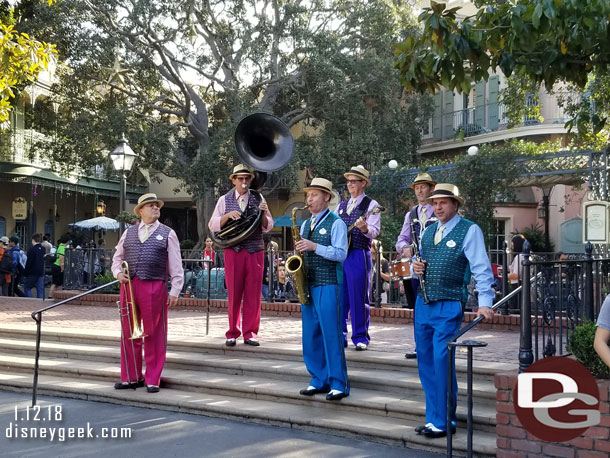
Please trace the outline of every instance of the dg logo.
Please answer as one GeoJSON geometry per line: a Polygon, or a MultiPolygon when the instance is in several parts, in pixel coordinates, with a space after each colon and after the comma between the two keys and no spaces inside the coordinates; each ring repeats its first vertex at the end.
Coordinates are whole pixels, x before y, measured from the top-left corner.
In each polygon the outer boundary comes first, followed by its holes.
{"type": "Polygon", "coordinates": [[[516,414],[524,428],[539,439],[550,442],[565,442],[580,436],[590,427],[599,424],[601,420],[599,390],[594,377],[580,362],[564,357],[550,357],[539,360],[518,376],[517,384],[513,391],[513,398],[516,414]]]}

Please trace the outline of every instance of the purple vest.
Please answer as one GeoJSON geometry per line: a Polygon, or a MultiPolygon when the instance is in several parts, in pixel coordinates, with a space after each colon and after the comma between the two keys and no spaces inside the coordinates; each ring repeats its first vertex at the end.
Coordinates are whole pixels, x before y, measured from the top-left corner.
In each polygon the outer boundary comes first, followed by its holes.
{"type": "MultiPolygon", "coordinates": [[[[339,215],[346,224],[348,228],[357,221],[358,218],[366,212],[370,203],[370,199],[366,199],[366,195],[365,198],[369,203],[365,209],[361,209],[362,202],[356,207],[352,211],[350,215],[347,214],[347,211],[349,199],[341,202],[338,211],[339,215]]],[[[371,240],[362,233],[358,228],[354,227],[349,233],[350,239],[349,250],[355,249],[369,251],[371,246],[371,240]]]]}
{"type": "Polygon", "coordinates": [[[168,237],[171,230],[168,226],[161,224],[154,233],[150,234],[148,239],[143,243],[139,242],[138,231],[140,223],[136,225],[129,227],[124,242],[124,248],[125,252],[124,259],[128,264],[130,275],[132,279],[136,275],[143,280],[157,280],[166,281],[168,274],[168,237]]]}
{"type": "MultiPolygon", "coordinates": [[[[250,236],[238,244],[229,248],[238,252],[242,249],[246,249],[250,253],[252,253],[264,250],[264,244],[261,226],[259,225],[250,236]]],[[[225,194],[225,214],[230,212],[236,210],[241,212],[238,201],[235,197],[235,189],[232,189],[229,193],[225,194]]],[[[254,194],[250,192],[247,206],[244,212],[246,214],[257,212],[259,203],[254,194]]],[[[263,217],[267,217],[264,214],[263,217]]]]}

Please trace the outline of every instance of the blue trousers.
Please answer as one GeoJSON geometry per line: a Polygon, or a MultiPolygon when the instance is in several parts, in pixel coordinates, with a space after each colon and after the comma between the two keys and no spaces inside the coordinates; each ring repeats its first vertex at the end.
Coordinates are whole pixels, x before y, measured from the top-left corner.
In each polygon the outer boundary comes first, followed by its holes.
{"type": "MultiPolygon", "coordinates": [[[[425,393],[426,407],[426,423],[431,423],[436,427],[442,430],[447,430],[447,360],[449,352],[446,343],[460,328],[463,317],[463,311],[460,301],[436,301],[425,305],[422,298],[418,296],[416,300],[414,329],[417,352],[417,358],[420,380],[425,393]]],[[[457,402],[457,382],[455,368],[452,375],[453,405],[452,417],[454,421],[457,402]]]]}
{"type": "Polygon", "coordinates": [[[370,317],[370,308],[368,294],[371,268],[372,264],[370,251],[360,250],[349,250],[347,257],[343,264],[344,279],[343,288],[343,309],[342,324],[343,328],[344,344],[347,344],[347,331],[348,313],[351,317],[352,333],[352,341],[355,345],[359,343],[369,344],[370,338],[368,332],[370,317]]]}
{"type": "Polygon", "coordinates": [[[327,389],[338,390],[349,394],[349,384],[343,342],[340,325],[341,309],[341,285],[324,285],[310,288],[313,304],[301,305],[302,317],[302,341],[304,362],[308,371],[312,376],[310,385],[320,389],[327,389]]]}
{"type": "Polygon", "coordinates": [[[34,287],[36,287],[37,293],[37,298],[42,299],[44,298],[44,276],[37,276],[29,276],[25,277],[24,283],[25,297],[32,297],[31,290],[34,287]]]}

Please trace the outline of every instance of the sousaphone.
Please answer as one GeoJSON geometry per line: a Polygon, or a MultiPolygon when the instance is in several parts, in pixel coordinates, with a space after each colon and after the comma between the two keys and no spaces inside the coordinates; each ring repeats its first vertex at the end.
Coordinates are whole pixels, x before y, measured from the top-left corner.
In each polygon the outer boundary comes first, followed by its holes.
{"type": "MultiPolygon", "coordinates": [[[[234,135],[234,142],[237,154],[243,162],[255,170],[255,177],[250,184],[250,188],[259,202],[263,201],[259,190],[263,187],[267,173],[279,170],[286,166],[291,159],[294,149],[294,139],[287,125],[277,117],[266,113],[254,113],[243,118],[236,128],[234,135]]],[[[240,219],[227,222],[218,232],[212,234],[211,237],[215,244],[223,248],[231,247],[238,244],[249,236],[259,227],[263,213],[259,208],[255,213],[243,214],[240,219]]]]}

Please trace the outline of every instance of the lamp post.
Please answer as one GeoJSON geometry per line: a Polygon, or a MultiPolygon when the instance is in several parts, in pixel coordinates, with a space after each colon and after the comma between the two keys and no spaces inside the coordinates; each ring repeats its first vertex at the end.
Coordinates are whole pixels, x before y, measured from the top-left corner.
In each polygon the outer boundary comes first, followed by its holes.
{"type": "MultiPolygon", "coordinates": [[[[388,167],[391,171],[392,186],[393,184],[394,186],[393,180],[395,176],[395,171],[398,166],[398,162],[393,159],[388,162],[388,167]]],[[[394,216],[395,210],[395,193],[392,193],[390,197],[390,214],[394,216]]]]}
{"type": "MultiPolygon", "coordinates": [[[[114,169],[119,172],[121,177],[120,192],[120,211],[121,213],[125,211],[126,201],[126,173],[131,170],[137,156],[137,155],[130,147],[127,140],[123,134],[117,146],[109,155],[109,156],[112,161],[114,169]]],[[[124,231],[125,223],[121,218],[120,225],[120,236],[124,231]]]]}

